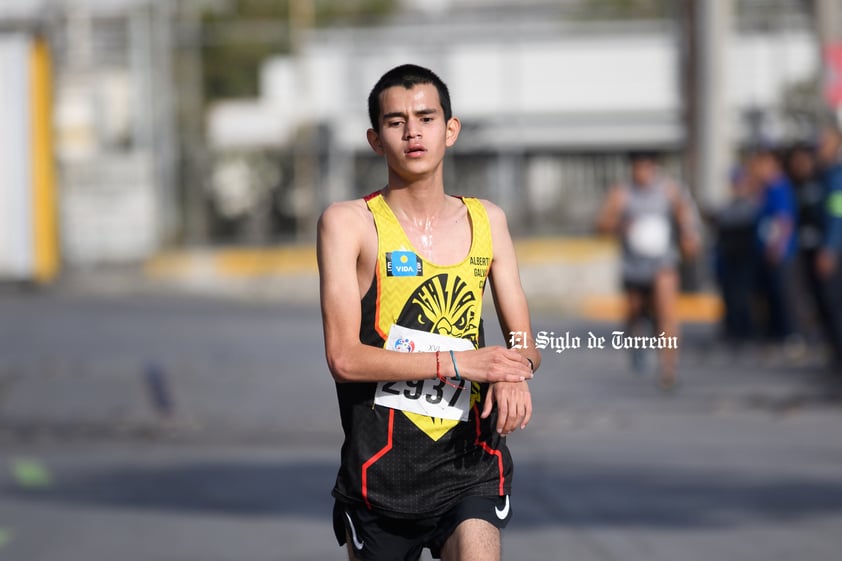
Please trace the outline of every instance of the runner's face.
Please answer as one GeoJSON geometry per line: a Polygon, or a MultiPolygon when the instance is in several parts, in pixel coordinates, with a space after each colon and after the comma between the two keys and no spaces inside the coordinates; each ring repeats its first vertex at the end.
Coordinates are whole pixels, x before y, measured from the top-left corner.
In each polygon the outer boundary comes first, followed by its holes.
{"type": "Polygon", "coordinates": [[[654,181],[656,169],[655,163],[651,160],[642,158],[633,161],[632,166],[632,178],[635,184],[642,186],[648,185],[654,181]]]}
{"type": "Polygon", "coordinates": [[[428,175],[439,169],[445,153],[445,149],[453,145],[458,135],[459,121],[454,118],[446,122],[440,102],[437,89],[431,84],[418,84],[409,89],[399,86],[389,88],[380,94],[381,113],[379,131],[369,130],[368,139],[375,152],[385,157],[391,170],[403,178],[410,180],[428,175]]]}

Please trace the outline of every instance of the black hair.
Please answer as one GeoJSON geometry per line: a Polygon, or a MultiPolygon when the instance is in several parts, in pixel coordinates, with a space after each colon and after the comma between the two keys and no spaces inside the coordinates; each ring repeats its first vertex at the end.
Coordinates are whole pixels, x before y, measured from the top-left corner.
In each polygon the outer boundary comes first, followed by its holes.
{"type": "Polygon", "coordinates": [[[788,163],[795,154],[804,153],[815,157],[816,152],[816,146],[806,141],[801,140],[794,143],[787,147],[783,151],[783,159],[788,163]]]}
{"type": "Polygon", "coordinates": [[[747,151],[747,158],[766,157],[770,157],[779,163],[783,162],[785,158],[785,151],[780,146],[767,142],[759,142],[749,147],[747,151]]]}
{"type": "Polygon", "coordinates": [[[437,89],[441,106],[444,112],[445,121],[451,120],[452,112],[449,92],[445,83],[433,72],[426,68],[411,64],[404,64],[388,71],[380,78],[371,91],[368,98],[368,109],[371,125],[374,130],[379,130],[379,119],[381,110],[380,103],[380,94],[388,88],[396,86],[402,86],[408,90],[419,84],[433,84],[437,89]]]}
{"type": "Polygon", "coordinates": [[[659,154],[653,150],[638,149],[627,152],[626,156],[629,163],[634,163],[642,161],[649,161],[657,164],[658,160],[659,154]]]}

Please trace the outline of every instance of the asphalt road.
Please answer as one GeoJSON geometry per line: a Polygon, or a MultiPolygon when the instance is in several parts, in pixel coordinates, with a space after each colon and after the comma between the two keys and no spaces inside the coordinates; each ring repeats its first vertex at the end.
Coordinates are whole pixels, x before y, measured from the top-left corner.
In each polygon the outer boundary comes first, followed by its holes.
{"type": "MultiPolygon", "coordinates": [[[[3,289],[0,302],[0,559],[19,561],[292,561],[345,559],[331,536],[329,492],[337,465],[340,434],[333,386],[324,364],[318,310],[311,306],[263,305],[168,296],[97,297],[3,289]]],[[[831,561],[841,558],[842,532],[842,404],[837,383],[807,367],[812,356],[795,361],[765,348],[734,355],[713,344],[710,326],[690,326],[682,337],[682,384],[669,396],[656,389],[653,375],[629,372],[627,354],[613,349],[548,351],[533,387],[535,419],[527,430],[508,439],[516,461],[513,521],[504,536],[504,559],[515,561],[772,560],[831,561]]],[[[537,315],[534,328],[580,337],[585,348],[588,331],[607,338],[615,327],[537,315]]]]}

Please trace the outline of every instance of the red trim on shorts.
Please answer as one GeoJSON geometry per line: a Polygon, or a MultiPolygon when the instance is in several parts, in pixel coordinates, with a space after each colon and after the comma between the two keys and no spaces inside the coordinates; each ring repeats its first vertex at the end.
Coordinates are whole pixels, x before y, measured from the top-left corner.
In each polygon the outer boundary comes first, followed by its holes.
{"type": "Polygon", "coordinates": [[[373,508],[368,498],[367,472],[370,467],[391,450],[392,446],[395,409],[390,409],[389,412],[388,431],[387,442],[385,446],[362,465],[362,496],[368,509],[373,508]]]}
{"type": "Polygon", "coordinates": [[[486,453],[497,457],[499,476],[499,495],[501,496],[505,495],[504,490],[504,474],[503,459],[501,451],[490,447],[487,442],[480,440],[481,433],[480,420],[480,413],[477,404],[473,406],[476,424],[476,436],[475,445],[481,446],[486,453]]]}

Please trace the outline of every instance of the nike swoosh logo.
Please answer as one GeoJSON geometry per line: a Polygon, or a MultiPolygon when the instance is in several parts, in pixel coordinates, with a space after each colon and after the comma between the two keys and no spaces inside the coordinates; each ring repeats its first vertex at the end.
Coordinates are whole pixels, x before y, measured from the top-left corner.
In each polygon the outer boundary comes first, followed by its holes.
{"type": "Polygon", "coordinates": [[[509,513],[510,509],[509,495],[506,495],[505,500],[505,505],[502,510],[496,507],[495,508],[495,513],[499,520],[505,520],[509,513]]]}
{"type": "MultiPolygon", "coordinates": [[[[349,514],[345,512],[346,517],[349,523],[353,544],[357,551],[361,551],[364,547],[364,541],[359,540],[356,531],[355,527],[351,518],[349,514]]],[[[506,510],[508,510],[508,504],[507,502],[506,510]]]]}

